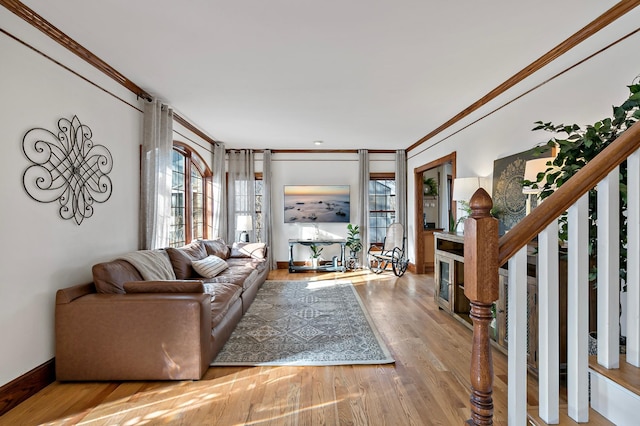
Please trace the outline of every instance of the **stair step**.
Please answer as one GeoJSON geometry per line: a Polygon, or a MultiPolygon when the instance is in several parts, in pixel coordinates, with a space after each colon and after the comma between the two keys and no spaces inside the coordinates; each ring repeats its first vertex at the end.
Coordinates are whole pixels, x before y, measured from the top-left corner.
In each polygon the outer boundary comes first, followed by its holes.
{"type": "MultiPolygon", "coordinates": [[[[609,425],[616,425],[611,422],[594,410],[590,408],[589,415],[589,423],[579,423],[568,416],[567,411],[568,413],[567,405],[565,404],[560,406],[560,418],[559,425],[575,425],[584,424],[600,426],[609,425]]],[[[539,407],[535,406],[528,406],[528,421],[530,425],[541,426],[547,425],[538,415],[539,407]]]]}
{"type": "Polygon", "coordinates": [[[626,355],[621,355],[619,369],[607,369],[597,364],[597,357],[593,356],[589,358],[590,370],[590,377],[591,407],[613,422],[621,425],[632,424],[638,424],[638,413],[640,413],[640,369],[626,363],[626,355]]]}
{"type": "Polygon", "coordinates": [[[626,389],[640,396],[640,369],[626,362],[626,355],[622,354],[620,356],[620,368],[616,369],[608,369],[602,366],[597,363],[597,356],[589,356],[589,368],[609,379],[626,389]]]}

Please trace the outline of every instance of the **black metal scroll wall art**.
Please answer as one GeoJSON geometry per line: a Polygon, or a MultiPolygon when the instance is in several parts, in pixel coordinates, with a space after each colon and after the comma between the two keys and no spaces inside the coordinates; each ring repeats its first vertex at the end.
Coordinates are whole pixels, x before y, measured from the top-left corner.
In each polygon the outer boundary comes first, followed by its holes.
{"type": "Polygon", "coordinates": [[[66,220],[72,219],[79,225],[87,218],[92,217],[94,210],[94,203],[104,203],[110,198],[112,191],[112,182],[108,175],[113,167],[113,160],[110,152],[105,146],[92,143],[92,131],[88,126],[81,123],[76,115],[71,121],[65,118],[59,119],[57,133],[41,128],[31,129],[24,135],[22,145],[24,154],[32,164],[28,166],[23,175],[23,186],[28,195],[36,201],[43,203],[59,202],[59,216],[66,220]]]}

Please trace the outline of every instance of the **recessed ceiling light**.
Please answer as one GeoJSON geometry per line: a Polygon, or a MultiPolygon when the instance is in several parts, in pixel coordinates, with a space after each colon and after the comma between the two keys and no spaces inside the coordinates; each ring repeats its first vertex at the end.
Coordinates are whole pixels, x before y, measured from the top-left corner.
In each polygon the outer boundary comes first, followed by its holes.
{"type": "Polygon", "coordinates": [[[314,144],[318,146],[323,144],[323,141],[319,140],[315,141],[314,140],[314,144]]]}

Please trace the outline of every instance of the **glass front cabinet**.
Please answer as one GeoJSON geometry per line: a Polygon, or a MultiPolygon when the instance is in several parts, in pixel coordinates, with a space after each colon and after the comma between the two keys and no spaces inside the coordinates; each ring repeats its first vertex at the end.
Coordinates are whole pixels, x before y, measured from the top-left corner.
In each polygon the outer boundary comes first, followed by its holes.
{"type": "Polygon", "coordinates": [[[438,254],[435,254],[435,271],[436,281],[435,296],[436,302],[443,310],[451,311],[452,307],[452,290],[451,285],[454,279],[453,274],[454,268],[452,259],[438,254]]]}
{"type": "Polygon", "coordinates": [[[436,233],[435,246],[435,299],[439,307],[446,311],[460,316],[467,321],[469,321],[468,316],[470,309],[469,301],[464,294],[464,265],[462,237],[454,234],[448,234],[436,233]],[[447,235],[446,240],[443,235],[447,235]]]}

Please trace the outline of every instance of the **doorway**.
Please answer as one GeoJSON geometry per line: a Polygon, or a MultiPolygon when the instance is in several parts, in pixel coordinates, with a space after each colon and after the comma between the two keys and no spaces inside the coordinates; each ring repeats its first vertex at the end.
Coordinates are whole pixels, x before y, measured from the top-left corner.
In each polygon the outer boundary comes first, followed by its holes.
{"type": "Polygon", "coordinates": [[[456,221],[456,207],[451,197],[453,180],[456,176],[456,151],[452,153],[414,169],[415,191],[415,225],[416,233],[415,237],[416,245],[416,273],[420,274],[434,271],[434,232],[447,231],[451,230],[451,223],[456,221]]]}

